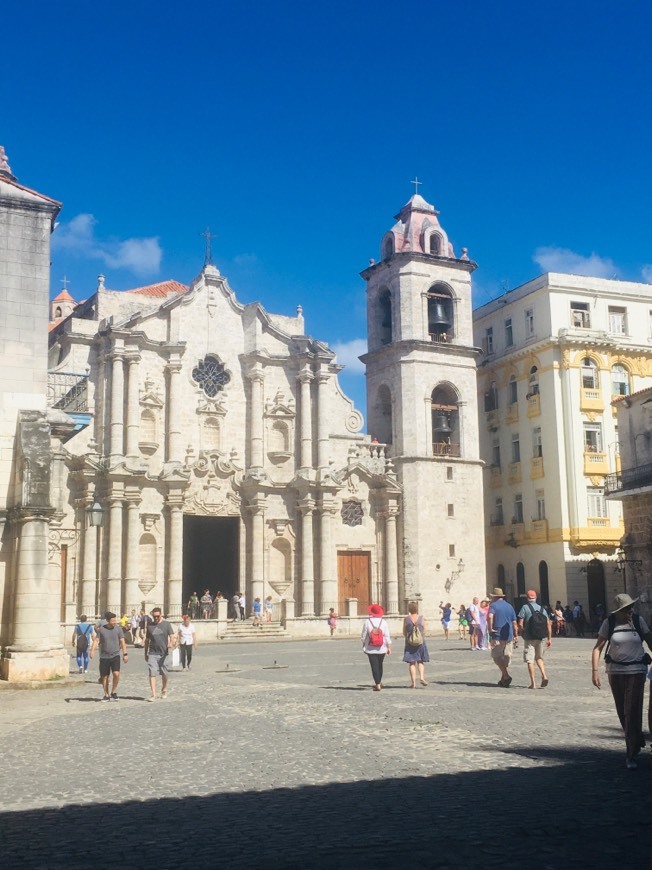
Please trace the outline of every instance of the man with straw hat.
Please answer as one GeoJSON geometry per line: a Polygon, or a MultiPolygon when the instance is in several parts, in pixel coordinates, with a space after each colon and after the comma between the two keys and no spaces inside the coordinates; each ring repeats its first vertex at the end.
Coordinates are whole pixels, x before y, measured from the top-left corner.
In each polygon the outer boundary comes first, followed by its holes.
{"type": "Polygon", "coordinates": [[[613,611],[600,627],[598,637],[592,652],[592,682],[599,690],[601,686],[598,664],[601,650],[606,646],[605,656],[606,670],[617,712],[626,740],[626,768],[632,771],[637,768],[636,757],[645,744],[642,731],[643,702],[647,668],[651,661],[643,646],[644,640],[652,650],[652,633],[643,618],[633,612],[635,601],[626,593],[615,595],[613,611]]]}
{"type": "Polygon", "coordinates": [[[498,685],[505,688],[509,688],[513,678],[509,675],[508,670],[513,650],[513,642],[517,634],[517,618],[513,606],[504,600],[505,594],[501,588],[495,587],[490,595],[491,599],[488,615],[488,626],[490,637],[492,659],[502,673],[498,685]]]}

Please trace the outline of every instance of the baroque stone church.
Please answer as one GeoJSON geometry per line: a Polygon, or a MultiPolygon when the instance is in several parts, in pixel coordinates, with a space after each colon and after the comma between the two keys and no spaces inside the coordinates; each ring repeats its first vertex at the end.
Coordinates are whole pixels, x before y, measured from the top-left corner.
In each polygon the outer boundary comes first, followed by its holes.
{"type": "Polygon", "coordinates": [[[465,251],[457,258],[433,206],[414,194],[381,241],[380,259],[361,272],[367,287],[368,351],[363,358],[367,375],[367,435],[363,434],[363,417],[339,388],[337,359],[327,345],[307,335],[301,308],[292,316],[268,313],[259,303],[240,305],[226,278],[209,262],[189,287],[171,280],[127,291],[110,291],[101,276],[95,293],[79,304],[65,291],[50,303],[48,406],[69,420],[53,439],[48,558],[50,589],[66,626],[82,611],[94,615],[108,608],[120,613],[159,602],[171,617],[179,614],[192,591],[245,592],[248,600],[272,596],[276,618],[294,634],[315,634],[316,625],[333,607],[353,632],[370,602],[379,601],[390,615],[400,615],[410,599],[420,600],[425,615],[437,616],[441,600],[464,601],[485,586],[481,463],[478,450],[476,355],[472,337],[471,274],[475,267],[465,251]]]}

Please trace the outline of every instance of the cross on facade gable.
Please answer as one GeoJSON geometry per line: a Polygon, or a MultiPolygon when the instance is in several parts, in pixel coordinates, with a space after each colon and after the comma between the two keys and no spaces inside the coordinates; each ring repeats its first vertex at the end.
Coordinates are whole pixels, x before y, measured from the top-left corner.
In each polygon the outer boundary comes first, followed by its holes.
{"type": "Polygon", "coordinates": [[[217,237],[217,234],[212,234],[208,225],[205,231],[199,235],[205,239],[205,251],[204,266],[213,265],[212,250],[211,240],[217,237]]]}

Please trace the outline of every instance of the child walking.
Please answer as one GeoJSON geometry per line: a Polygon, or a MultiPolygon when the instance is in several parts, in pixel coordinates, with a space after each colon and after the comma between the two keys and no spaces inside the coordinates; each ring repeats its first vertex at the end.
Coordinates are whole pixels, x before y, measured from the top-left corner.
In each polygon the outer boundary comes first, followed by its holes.
{"type": "Polygon", "coordinates": [[[337,624],[337,615],[334,609],[330,608],[329,612],[328,623],[330,630],[330,637],[334,636],[337,624]]]}

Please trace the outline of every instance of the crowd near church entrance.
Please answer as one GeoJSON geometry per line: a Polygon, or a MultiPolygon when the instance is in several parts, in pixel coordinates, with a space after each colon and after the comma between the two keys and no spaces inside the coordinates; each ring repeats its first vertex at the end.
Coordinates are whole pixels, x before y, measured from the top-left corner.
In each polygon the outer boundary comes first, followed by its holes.
{"type": "Polygon", "coordinates": [[[338,556],[338,602],[339,614],[347,615],[346,599],[357,598],[357,613],[366,615],[370,600],[370,590],[371,572],[370,568],[371,554],[367,551],[339,551],[338,556]]]}
{"type": "Polygon", "coordinates": [[[209,589],[212,597],[219,590],[226,599],[240,591],[239,582],[239,535],[240,519],[236,517],[217,517],[184,515],[183,530],[183,572],[182,605],[185,606],[194,591],[200,597],[205,589],[209,589]]]}

